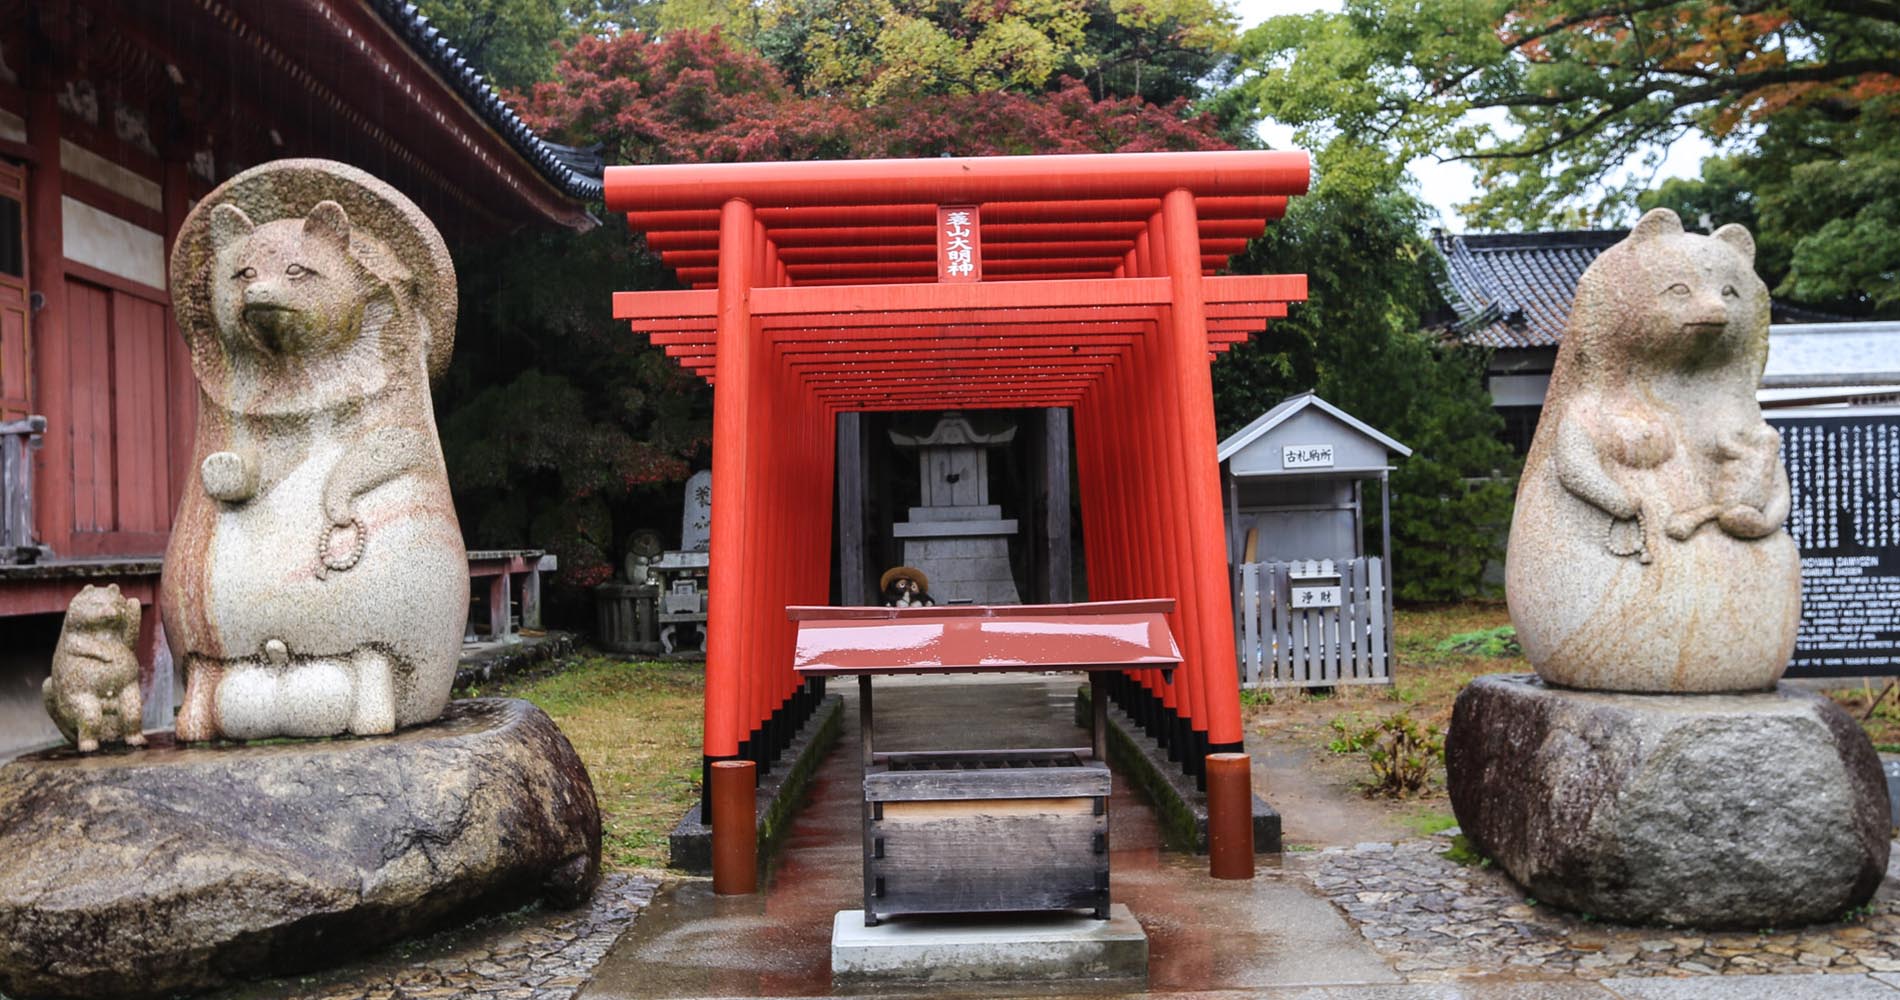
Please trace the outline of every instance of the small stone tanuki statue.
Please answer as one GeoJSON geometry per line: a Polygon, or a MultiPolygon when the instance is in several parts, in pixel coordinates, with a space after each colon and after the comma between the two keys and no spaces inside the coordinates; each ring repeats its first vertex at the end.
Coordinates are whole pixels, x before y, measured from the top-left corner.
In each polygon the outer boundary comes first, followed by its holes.
{"type": "Polygon", "coordinates": [[[165,560],[160,609],[174,658],[187,673],[187,689],[176,727],[181,741],[381,734],[438,717],[449,697],[468,605],[467,564],[433,416],[428,381],[446,367],[453,341],[457,284],[446,247],[426,216],[394,189],[352,167],[325,161],[287,159],[240,173],[199,202],[184,223],[171,262],[172,293],[202,397],[195,441],[196,479],[186,490],[165,560]]]}
{"type": "Polygon", "coordinates": [[[928,593],[928,577],[920,570],[905,565],[886,570],[880,581],[880,585],[884,606],[897,608],[925,606],[933,606],[935,602],[928,593]]]}
{"type": "Polygon", "coordinates": [[[1793,648],[1800,611],[1799,559],[1783,523],[1790,509],[1789,483],[1780,461],[1778,435],[1763,420],[1755,397],[1768,351],[1769,298],[1753,268],[1754,244],[1745,228],[1728,224],[1709,236],[1685,233],[1676,215],[1661,208],[1645,214],[1626,239],[1601,254],[1581,279],[1538,428],[1522,474],[1508,550],[1507,598],[1526,656],[1545,681],[1569,687],[1611,691],[1684,693],[1767,689],[1779,680],[1793,648]]]}
{"type": "Polygon", "coordinates": [[[87,585],[70,602],[54,654],[50,675],[43,685],[44,706],[62,734],[83,753],[95,752],[103,742],[121,742],[134,747],[144,745],[139,663],[135,651],[141,624],[141,609],[138,601],[122,596],[116,583],[103,587],[87,585]]]}

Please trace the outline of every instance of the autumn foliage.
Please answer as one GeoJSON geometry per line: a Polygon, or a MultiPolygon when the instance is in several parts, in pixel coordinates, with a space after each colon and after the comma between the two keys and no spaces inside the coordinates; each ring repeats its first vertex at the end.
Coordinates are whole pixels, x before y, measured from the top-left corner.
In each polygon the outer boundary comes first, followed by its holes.
{"type": "Polygon", "coordinates": [[[1163,108],[1133,97],[1096,99],[1080,81],[1064,78],[1051,93],[997,91],[896,97],[871,106],[796,93],[773,64],[715,31],[676,31],[655,42],[634,31],[610,37],[582,37],[563,53],[554,82],[540,83],[514,102],[525,120],[544,135],[572,144],[600,143],[608,163],[709,162],[1202,149],[1226,147],[1211,116],[1187,115],[1183,101],[1163,108]]]}

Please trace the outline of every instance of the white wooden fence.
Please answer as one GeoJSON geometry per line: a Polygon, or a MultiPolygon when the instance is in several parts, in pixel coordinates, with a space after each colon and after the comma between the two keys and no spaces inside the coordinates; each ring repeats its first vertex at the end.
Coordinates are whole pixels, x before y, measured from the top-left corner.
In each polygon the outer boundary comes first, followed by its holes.
{"type": "Polygon", "coordinates": [[[1369,557],[1334,563],[1340,575],[1339,606],[1296,610],[1289,607],[1289,564],[1281,562],[1250,563],[1241,565],[1240,672],[1243,686],[1329,686],[1354,683],[1391,683],[1390,631],[1381,559],[1369,557]]]}

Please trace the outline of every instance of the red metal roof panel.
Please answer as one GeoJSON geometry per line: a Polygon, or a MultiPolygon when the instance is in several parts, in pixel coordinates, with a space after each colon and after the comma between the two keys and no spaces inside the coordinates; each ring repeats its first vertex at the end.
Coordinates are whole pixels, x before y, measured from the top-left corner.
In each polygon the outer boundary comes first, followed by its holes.
{"type": "Polygon", "coordinates": [[[922,674],[1171,668],[1181,663],[1181,654],[1163,616],[1174,609],[1172,599],[1057,605],[978,606],[970,605],[914,608],[790,607],[786,614],[798,623],[794,667],[803,675],[922,674]]]}

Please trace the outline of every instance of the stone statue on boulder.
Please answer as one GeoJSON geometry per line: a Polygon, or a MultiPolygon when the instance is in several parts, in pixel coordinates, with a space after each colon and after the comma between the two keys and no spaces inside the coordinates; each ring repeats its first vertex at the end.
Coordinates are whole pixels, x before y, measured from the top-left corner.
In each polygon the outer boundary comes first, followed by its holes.
{"type": "Polygon", "coordinates": [[[1686,233],[1674,213],[1659,209],[1644,215],[1626,239],[1602,253],[1581,278],[1540,421],[1521,479],[1507,557],[1507,596],[1519,640],[1537,676],[1494,674],[1474,679],[1457,697],[1445,750],[1447,789],[1460,828],[1471,844],[1540,901],[1621,923],[1724,928],[1781,927],[1836,919],[1872,898],[1886,876],[1891,846],[1890,802],[1879,759],[1861,726],[1824,695],[1778,684],[1794,645],[1800,617],[1799,553],[1784,526],[1792,503],[1776,432],[1763,421],[1756,395],[1769,350],[1767,289],[1753,271],[1753,239],[1733,224],[1706,235],[1686,233]]]}
{"type": "Polygon", "coordinates": [[[1790,510],[1789,482],[1779,458],[1779,435],[1764,422],[1755,396],[1768,353],[1769,297],[1754,269],[1754,241],[1742,226],[1726,225],[1708,236],[1686,233],[1674,213],[1661,208],[1644,215],[1628,238],[1602,253],[1581,278],[1533,445],[1523,471],[1508,550],[1507,599],[1526,655],[1543,679],[1569,688],[1672,693],[1760,690],[1774,687],[1792,651],[1800,614],[1799,556],[1783,524],[1790,510]]]}
{"type": "Polygon", "coordinates": [[[42,687],[47,711],[62,734],[83,753],[97,752],[103,742],[119,742],[135,747],[144,745],[139,663],[135,651],[142,619],[139,602],[122,596],[116,583],[103,587],[86,585],[69,604],[54,655],[50,675],[42,687]]]}
{"type": "Polygon", "coordinates": [[[198,203],[181,228],[171,263],[172,294],[202,396],[194,450],[196,481],[185,492],[165,560],[160,608],[173,655],[188,677],[176,735],[186,741],[380,734],[437,718],[449,699],[470,593],[466,559],[434,421],[428,382],[445,369],[453,343],[457,285],[449,255],[436,229],[412,203],[386,184],[345,164],[285,159],[238,174],[198,203]]]}

